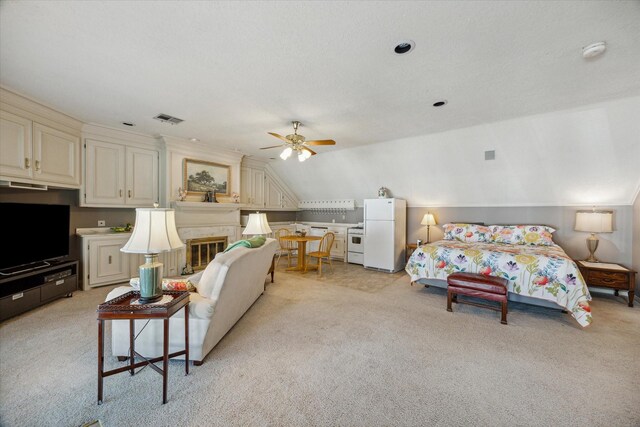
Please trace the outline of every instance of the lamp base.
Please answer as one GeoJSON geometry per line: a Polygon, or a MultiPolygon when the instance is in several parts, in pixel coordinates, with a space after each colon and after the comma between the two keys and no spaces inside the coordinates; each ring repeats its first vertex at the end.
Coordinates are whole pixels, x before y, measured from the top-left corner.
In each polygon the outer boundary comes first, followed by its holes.
{"type": "Polygon", "coordinates": [[[590,253],[589,257],[584,261],[596,263],[600,261],[594,255],[599,243],[599,239],[596,237],[595,233],[592,233],[590,237],[586,239],[588,249],[590,253]]]}
{"type": "Polygon", "coordinates": [[[151,303],[160,300],[162,297],[162,282],[163,264],[158,261],[158,254],[145,254],[145,263],[139,267],[140,287],[140,295],[139,302],[143,304],[151,303]]]}

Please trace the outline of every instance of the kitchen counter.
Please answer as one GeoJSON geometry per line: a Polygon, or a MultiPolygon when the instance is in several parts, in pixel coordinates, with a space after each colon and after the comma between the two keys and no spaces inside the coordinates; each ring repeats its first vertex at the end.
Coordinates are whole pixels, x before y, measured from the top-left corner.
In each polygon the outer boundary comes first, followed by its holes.
{"type": "Polygon", "coordinates": [[[110,229],[112,227],[97,227],[95,228],[76,228],[76,234],[80,236],[101,235],[130,235],[132,231],[126,232],[118,232],[110,229]]]}

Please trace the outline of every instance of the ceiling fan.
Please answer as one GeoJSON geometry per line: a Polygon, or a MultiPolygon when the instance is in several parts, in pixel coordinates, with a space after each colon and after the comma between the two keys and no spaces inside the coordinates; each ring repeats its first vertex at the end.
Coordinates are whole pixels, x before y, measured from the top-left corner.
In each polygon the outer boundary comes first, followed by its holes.
{"type": "Polygon", "coordinates": [[[297,134],[298,128],[303,125],[298,121],[291,121],[295,132],[284,137],[276,133],[270,132],[267,133],[285,142],[284,144],[260,148],[263,149],[268,149],[282,147],[286,147],[280,155],[280,157],[284,160],[290,157],[294,150],[298,153],[298,161],[302,162],[313,155],[318,154],[308,146],[321,145],[334,145],[337,143],[333,140],[318,140],[306,141],[305,136],[297,134]]]}

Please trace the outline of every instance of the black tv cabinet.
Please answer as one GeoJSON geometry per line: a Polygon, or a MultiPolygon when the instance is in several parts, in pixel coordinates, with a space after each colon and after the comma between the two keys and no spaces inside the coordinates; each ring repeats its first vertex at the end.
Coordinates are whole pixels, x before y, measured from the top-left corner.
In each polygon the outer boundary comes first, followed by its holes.
{"type": "Polygon", "coordinates": [[[78,261],[74,260],[64,260],[66,261],[51,262],[49,266],[35,269],[10,276],[0,277],[0,322],[64,296],[71,296],[74,291],[78,290],[78,261]]]}

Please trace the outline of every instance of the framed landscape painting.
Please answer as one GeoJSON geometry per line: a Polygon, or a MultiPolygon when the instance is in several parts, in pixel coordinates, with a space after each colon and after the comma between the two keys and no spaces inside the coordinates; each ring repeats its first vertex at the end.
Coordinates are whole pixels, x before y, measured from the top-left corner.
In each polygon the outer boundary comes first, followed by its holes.
{"type": "Polygon", "coordinates": [[[214,191],[218,195],[229,195],[230,171],[230,166],[215,163],[185,158],[183,167],[184,183],[184,187],[188,193],[205,193],[209,191],[214,191]]]}

